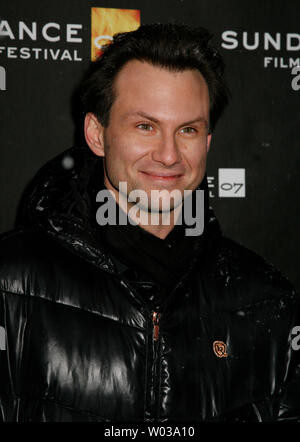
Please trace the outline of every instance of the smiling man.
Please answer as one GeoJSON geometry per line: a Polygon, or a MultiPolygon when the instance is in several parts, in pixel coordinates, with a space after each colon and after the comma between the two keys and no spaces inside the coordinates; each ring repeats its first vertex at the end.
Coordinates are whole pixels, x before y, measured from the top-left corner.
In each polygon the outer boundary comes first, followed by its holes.
{"type": "Polygon", "coordinates": [[[218,222],[209,206],[206,178],[206,163],[214,128],[227,102],[228,93],[223,77],[223,63],[206,30],[183,25],[158,24],[142,26],[135,31],[116,35],[99,60],[93,63],[80,88],[86,145],[69,149],[40,170],[28,192],[21,213],[22,225],[3,236],[0,250],[0,325],[3,335],[0,359],[0,418],[5,421],[192,422],[213,421],[276,421],[300,419],[298,353],[291,348],[291,330],[299,324],[299,300],[289,282],[261,257],[222,235],[218,222]],[[186,227],[191,225],[181,213],[188,211],[195,224],[203,217],[202,233],[188,235],[186,227]],[[108,217],[107,207],[114,207],[108,217]]]}
{"type": "Polygon", "coordinates": [[[181,208],[185,190],[194,190],[204,178],[206,165],[206,158],[211,139],[209,131],[209,112],[210,104],[208,87],[201,73],[196,69],[192,69],[176,72],[149,63],[145,61],[131,60],[122,69],[114,80],[116,96],[111,108],[109,125],[106,129],[93,113],[88,113],[85,119],[85,134],[88,145],[95,154],[104,158],[104,185],[115,194],[116,200],[120,204],[120,195],[119,182],[126,182],[127,193],[137,189],[146,192],[149,207],[140,210],[145,213],[162,209],[169,192],[178,191],[170,205],[171,212],[177,211],[167,225],[159,221],[156,226],[147,219],[139,223],[144,229],[160,238],[164,239],[173,228],[181,208]],[[159,200],[150,196],[153,190],[167,190],[159,200]]]}

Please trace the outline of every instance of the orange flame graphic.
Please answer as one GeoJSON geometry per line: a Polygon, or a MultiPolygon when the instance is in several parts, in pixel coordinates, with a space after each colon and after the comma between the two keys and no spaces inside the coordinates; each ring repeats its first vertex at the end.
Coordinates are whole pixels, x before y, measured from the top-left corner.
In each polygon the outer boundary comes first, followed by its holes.
{"type": "Polygon", "coordinates": [[[115,33],[132,31],[136,29],[140,26],[140,10],[109,8],[92,8],[91,21],[91,58],[94,62],[102,53],[101,47],[105,44],[109,43],[115,33]]]}

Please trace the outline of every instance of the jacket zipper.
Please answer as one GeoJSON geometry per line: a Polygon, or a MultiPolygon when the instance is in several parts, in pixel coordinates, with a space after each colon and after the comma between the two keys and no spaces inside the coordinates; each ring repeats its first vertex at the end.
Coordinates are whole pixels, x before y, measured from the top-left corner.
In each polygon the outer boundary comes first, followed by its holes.
{"type": "Polygon", "coordinates": [[[153,362],[154,366],[153,375],[153,388],[152,405],[153,407],[152,412],[152,416],[157,419],[158,415],[158,409],[159,405],[158,403],[160,384],[159,374],[160,372],[159,348],[160,328],[160,323],[161,314],[156,311],[152,311],[152,320],[153,330],[152,334],[153,350],[153,362]]]}
{"type": "Polygon", "coordinates": [[[159,337],[159,327],[160,313],[154,311],[152,314],[153,330],[153,339],[155,342],[158,341],[159,337]]]}

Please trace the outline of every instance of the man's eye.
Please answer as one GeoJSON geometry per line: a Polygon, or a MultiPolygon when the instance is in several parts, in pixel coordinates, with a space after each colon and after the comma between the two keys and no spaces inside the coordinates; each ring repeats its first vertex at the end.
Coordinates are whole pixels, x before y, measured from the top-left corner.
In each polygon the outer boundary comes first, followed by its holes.
{"type": "Polygon", "coordinates": [[[139,124],[137,127],[147,131],[149,131],[153,130],[153,128],[150,124],[142,123],[143,124],[139,124]]]}
{"type": "Polygon", "coordinates": [[[186,128],[182,128],[181,131],[185,133],[195,133],[196,131],[197,130],[191,127],[184,127],[186,128]]]}

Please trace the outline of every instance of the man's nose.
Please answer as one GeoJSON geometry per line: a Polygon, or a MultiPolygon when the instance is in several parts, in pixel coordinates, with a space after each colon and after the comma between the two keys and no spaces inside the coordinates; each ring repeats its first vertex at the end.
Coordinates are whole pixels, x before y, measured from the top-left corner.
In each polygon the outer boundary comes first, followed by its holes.
{"type": "Polygon", "coordinates": [[[181,161],[181,157],[178,142],[174,134],[169,134],[161,137],[152,155],[154,161],[162,163],[164,166],[169,167],[181,161]]]}

